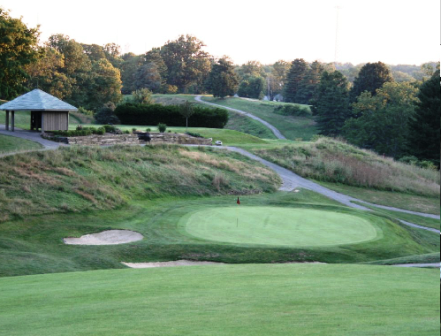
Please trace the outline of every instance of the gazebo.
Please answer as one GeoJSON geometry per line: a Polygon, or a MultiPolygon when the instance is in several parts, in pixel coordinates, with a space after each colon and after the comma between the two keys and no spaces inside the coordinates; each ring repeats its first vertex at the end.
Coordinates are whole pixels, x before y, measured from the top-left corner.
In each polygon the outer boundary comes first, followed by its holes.
{"type": "Polygon", "coordinates": [[[15,130],[15,111],[30,111],[31,113],[30,130],[37,130],[41,129],[42,134],[46,131],[67,131],[69,127],[69,113],[73,111],[78,111],[77,108],[39,89],[36,89],[0,106],[0,110],[6,111],[6,130],[14,132],[15,130]]]}

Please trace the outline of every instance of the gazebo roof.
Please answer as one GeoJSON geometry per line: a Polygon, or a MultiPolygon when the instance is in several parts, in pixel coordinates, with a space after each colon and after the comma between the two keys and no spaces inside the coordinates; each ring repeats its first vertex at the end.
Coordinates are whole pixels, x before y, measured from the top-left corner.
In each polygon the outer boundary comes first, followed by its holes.
{"type": "Polygon", "coordinates": [[[39,89],[37,89],[18,97],[15,99],[0,106],[0,110],[19,111],[19,110],[36,111],[51,111],[58,112],[77,111],[77,108],[39,89]]]}

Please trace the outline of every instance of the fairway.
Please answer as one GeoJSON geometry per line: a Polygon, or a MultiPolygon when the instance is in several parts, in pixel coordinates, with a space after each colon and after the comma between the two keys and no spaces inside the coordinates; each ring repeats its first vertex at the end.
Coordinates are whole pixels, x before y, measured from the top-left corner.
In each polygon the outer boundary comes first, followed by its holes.
{"type": "Polygon", "coordinates": [[[404,269],[384,266],[303,265],[238,265],[234,266],[210,266],[141,270],[119,270],[84,272],[6,278],[0,279],[0,329],[2,335],[15,336],[63,335],[67,336],[142,335],[181,336],[185,335],[236,336],[310,336],[314,335],[341,336],[345,335],[356,336],[378,335],[385,336],[431,336],[439,333],[439,270],[404,269]]]}
{"type": "Polygon", "coordinates": [[[183,219],[186,232],[196,237],[208,240],[238,244],[254,244],[292,246],[323,246],[353,244],[372,240],[377,237],[377,230],[368,220],[355,215],[321,210],[272,207],[224,207],[205,210],[194,213],[183,219]]]}

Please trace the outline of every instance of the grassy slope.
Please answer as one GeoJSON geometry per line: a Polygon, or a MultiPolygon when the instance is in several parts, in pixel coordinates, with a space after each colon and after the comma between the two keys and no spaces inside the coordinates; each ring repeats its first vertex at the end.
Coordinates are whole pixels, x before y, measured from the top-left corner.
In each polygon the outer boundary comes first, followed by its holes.
{"type": "MultiPolygon", "coordinates": [[[[252,135],[262,139],[276,139],[276,138],[272,131],[263,125],[259,122],[248,117],[230,111],[229,114],[230,118],[228,123],[225,127],[225,129],[233,130],[252,135]]],[[[167,105],[179,105],[187,101],[200,105],[204,107],[210,107],[210,106],[196,102],[194,95],[184,95],[156,94],[153,95],[155,102],[160,104],[167,105]]]]}
{"type": "Polygon", "coordinates": [[[282,146],[277,143],[273,145],[246,145],[245,148],[266,159],[287,168],[304,177],[316,180],[328,188],[374,203],[393,206],[405,209],[439,214],[440,174],[436,171],[424,169],[396,162],[391,159],[379,156],[372,152],[360,149],[354,146],[332,139],[322,138],[315,142],[305,143],[297,143],[292,145],[282,146]]]}
{"type": "Polygon", "coordinates": [[[56,151],[17,155],[0,160],[0,221],[17,216],[56,212],[107,209],[118,207],[137,197],[152,198],[171,196],[205,196],[226,194],[231,191],[245,192],[272,191],[276,190],[279,184],[279,177],[273,172],[242,156],[206,149],[191,149],[172,146],[121,147],[108,148],[76,147],[60,149],[56,151]]]}
{"type": "Polygon", "coordinates": [[[268,122],[278,129],[285,137],[291,140],[299,139],[300,138],[304,140],[310,140],[317,132],[315,122],[312,117],[298,117],[284,116],[274,113],[274,108],[279,105],[287,103],[266,102],[260,101],[252,101],[236,98],[217,99],[209,96],[202,97],[205,101],[237,109],[254,114],[259,117],[268,122]]]}
{"type": "MultiPolygon", "coordinates": [[[[30,127],[30,112],[16,111],[15,114],[15,126],[18,128],[25,129],[29,129],[30,127]]],[[[0,124],[5,124],[6,122],[6,114],[4,111],[0,111],[0,124]]]]}
{"type": "Polygon", "coordinates": [[[439,236],[396,224],[374,215],[341,207],[326,198],[308,191],[297,193],[282,193],[248,196],[242,196],[242,206],[272,206],[305,209],[330,210],[339,213],[355,215],[367,220],[377,229],[380,235],[376,240],[351,245],[314,247],[284,247],[226,243],[209,241],[192,236],[183,229],[182,220],[191,213],[219,207],[236,206],[236,196],[228,196],[205,198],[195,197],[165,198],[149,200],[143,199],[131,201],[129,205],[110,211],[84,211],[80,213],[52,214],[37,216],[27,216],[20,220],[0,223],[0,276],[8,276],[116,268],[122,268],[121,262],[139,262],[179,260],[183,259],[235,263],[267,263],[297,261],[319,261],[329,263],[351,263],[366,262],[413,256],[439,252],[439,236]],[[125,229],[137,231],[144,235],[145,239],[137,243],[115,246],[67,246],[62,243],[62,239],[68,237],[77,237],[110,229],[125,229]]]}
{"type": "Polygon", "coordinates": [[[433,336],[439,332],[439,282],[437,270],[404,269],[374,266],[298,265],[248,265],[242,266],[191,267],[148,270],[122,270],[36,276],[0,279],[0,330],[9,336],[28,335],[171,335],[256,336],[316,335],[339,336],[343,335],[360,336],[372,335],[393,336],[433,336]]]}
{"type": "Polygon", "coordinates": [[[42,147],[40,144],[30,141],[19,138],[8,136],[0,135],[0,154],[5,153],[24,151],[41,149],[42,147]]]}

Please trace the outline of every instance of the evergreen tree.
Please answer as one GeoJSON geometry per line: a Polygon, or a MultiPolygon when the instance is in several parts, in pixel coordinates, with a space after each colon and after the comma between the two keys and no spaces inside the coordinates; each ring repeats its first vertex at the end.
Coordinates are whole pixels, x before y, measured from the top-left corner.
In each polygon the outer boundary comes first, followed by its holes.
{"type": "Polygon", "coordinates": [[[307,70],[307,63],[302,59],[297,59],[293,61],[293,62],[289,72],[288,73],[285,88],[284,97],[285,101],[290,102],[297,102],[296,100],[300,85],[304,78],[306,74],[307,70]]]}
{"type": "Polygon", "coordinates": [[[326,71],[322,74],[319,87],[318,88],[316,104],[315,108],[317,116],[317,122],[320,133],[327,136],[338,136],[341,132],[345,122],[348,118],[350,114],[348,81],[341,73],[337,71],[329,73],[326,71]]]}
{"type": "Polygon", "coordinates": [[[234,70],[234,66],[232,62],[228,57],[220,58],[216,63],[213,64],[212,69],[208,77],[206,85],[207,90],[212,93],[214,97],[224,98],[227,96],[233,96],[237,89],[239,82],[238,77],[234,70]]]}
{"type": "Polygon", "coordinates": [[[310,100],[312,99],[318,88],[320,81],[321,76],[324,70],[323,66],[320,62],[316,61],[311,64],[311,65],[308,69],[304,77],[299,86],[296,96],[296,102],[302,104],[310,104],[310,100]]]}
{"type": "Polygon", "coordinates": [[[385,64],[381,62],[375,63],[368,63],[363,66],[360,70],[358,77],[355,78],[353,87],[350,93],[351,102],[355,102],[357,98],[362,92],[367,91],[374,95],[376,94],[376,90],[382,87],[384,83],[394,81],[389,69],[385,64]]]}
{"type": "Polygon", "coordinates": [[[411,134],[410,138],[412,142],[412,154],[419,158],[421,160],[426,160],[431,161],[439,167],[440,165],[440,120],[441,112],[440,89],[440,84],[439,80],[440,76],[440,71],[438,70],[432,75],[431,79],[425,82],[421,87],[418,96],[420,101],[417,105],[416,114],[414,119],[410,125],[410,130],[411,134]]]}

